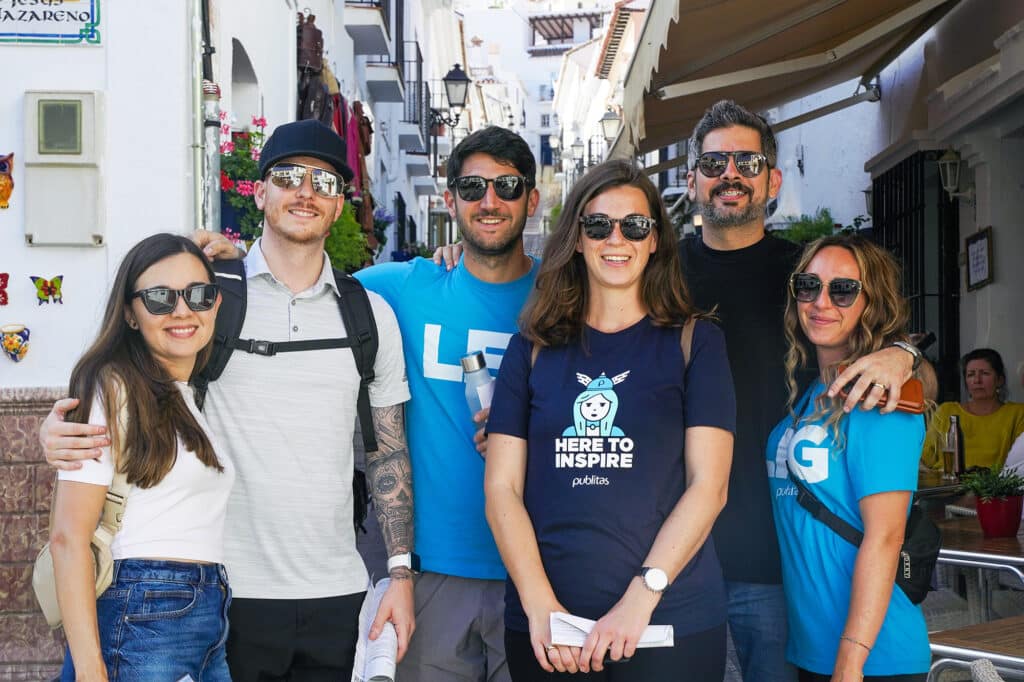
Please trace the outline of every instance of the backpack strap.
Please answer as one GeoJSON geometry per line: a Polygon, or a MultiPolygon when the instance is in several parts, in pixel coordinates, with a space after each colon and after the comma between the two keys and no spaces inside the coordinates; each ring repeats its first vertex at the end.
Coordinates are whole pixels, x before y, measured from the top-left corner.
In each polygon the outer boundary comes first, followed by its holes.
{"type": "Polygon", "coordinates": [[[375,377],[374,366],[379,343],[377,327],[367,292],[361,283],[351,276],[334,268],[335,283],[339,292],[338,303],[347,334],[346,345],[351,347],[360,377],[360,383],[357,402],[357,409],[365,450],[368,454],[378,449],[368,392],[369,387],[375,377]]]}
{"type": "Polygon", "coordinates": [[[247,299],[246,278],[244,261],[236,259],[214,261],[212,265],[221,291],[222,299],[215,322],[214,339],[211,356],[206,365],[193,380],[197,408],[202,409],[209,383],[218,379],[223,372],[232,353],[237,347],[246,313],[247,299]]]}

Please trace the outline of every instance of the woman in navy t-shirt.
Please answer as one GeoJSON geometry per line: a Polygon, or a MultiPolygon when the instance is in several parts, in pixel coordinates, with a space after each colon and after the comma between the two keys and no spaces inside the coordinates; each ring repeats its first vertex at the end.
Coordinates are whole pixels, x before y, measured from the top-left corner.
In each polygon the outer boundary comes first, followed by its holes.
{"type": "Polygon", "coordinates": [[[643,172],[626,161],[610,161],[594,167],[572,188],[558,225],[547,244],[534,293],[504,356],[488,424],[489,439],[485,481],[488,519],[510,576],[506,599],[506,650],[511,677],[516,681],[546,679],[556,671],[589,673],[594,679],[621,680],[723,679],[726,611],[723,580],[709,532],[725,502],[735,426],[735,398],[723,336],[715,325],[699,319],[693,326],[690,362],[685,366],[680,336],[685,322],[698,317],[682,280],[675,234],[657,191],[643,172]],[[556,611],[597,621],[582,647],[552,646],[549,618],[556,611]],[[637,648],[639,638],[648,624],[674,626],[673,647],[637,648]]]}

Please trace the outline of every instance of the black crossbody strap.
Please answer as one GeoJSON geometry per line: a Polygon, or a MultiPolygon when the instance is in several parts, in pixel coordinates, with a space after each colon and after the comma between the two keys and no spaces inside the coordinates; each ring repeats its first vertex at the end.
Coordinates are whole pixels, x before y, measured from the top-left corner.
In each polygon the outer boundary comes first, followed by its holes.
{"type": "Polygon", "coordinates": [[[361,429],[365,452],[370,453],[378,450],[369,396],[369,387],[375,378],[374,366],[379,343],[377,328],[371,304],[365,288],[353,277],[336,269],[334,273],[336,285],[339,292],[338,303],[360,378],[360,385],[357,400],[357,413],[361,429]]]}
{"type": "Polygon", "coordinates": [[[359,342],[350,337],[333,339],[328,338],[322,339],[314,339],[295,341],[279,342],[251,339],[236,339],[229,343],[233,349],[259,355],[272,356],[279,353],[331,349],[352,347],[359,342]]]}
{"type": "Polygon", "coordinates": [[[852,545],[859,547],[863,539],[863,533],[830,511],[814,494],[805,484],[795,476],[787,458],[787,466],[789,478],[798,489],[797,502],[817,520],[823,523],[852,545]]]}

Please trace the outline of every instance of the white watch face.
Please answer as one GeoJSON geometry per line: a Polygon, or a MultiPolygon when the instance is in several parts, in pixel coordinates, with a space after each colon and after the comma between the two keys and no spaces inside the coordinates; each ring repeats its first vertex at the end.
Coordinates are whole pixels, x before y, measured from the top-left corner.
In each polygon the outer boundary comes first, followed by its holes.
{"type": "Polygon", "coordinates": [[[666,589],[668,585],[668,580],[667,575],[663,570],[656,568],[649,568],[644,572],[643,579],[647,587],[653,591],[660,592],[666,589]]]}

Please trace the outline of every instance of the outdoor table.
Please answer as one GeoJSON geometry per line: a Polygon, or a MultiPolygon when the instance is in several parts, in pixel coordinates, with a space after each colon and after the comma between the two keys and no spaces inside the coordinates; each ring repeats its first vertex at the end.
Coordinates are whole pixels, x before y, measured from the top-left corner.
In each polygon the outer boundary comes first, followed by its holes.
{"type": "Polygon", "coordinates": [[[1004,676],[1011,673],[1017,678],[1024,677],[1024,616],[1016,616],[956,629],[943,631],[930,634],[931,651],[935,660],[931,667],[928,680],[937,679],[943,669],[966,669],[971,661],[981,658],[986,658],[993,662],[1004,676]]]}
{"type": "Polygon", "coordinates": [[[918,475],[918,488],[915,494],[915,498],[951,497],[958,494],[959,484],[955,482],[943,481],[941,472],[933,470],[919,470],[918,475]]]}
{"type": "MultiPolygon", "coordinates": [[[[1013,538],[987,538],[983,536],[977,517],[956,517],[936,522],[942,534],[942,547],[939,552],[938,563],[942,564],[1008,572],[1015,575],[1024,583],[1024,531],[1013,538]]],[[[973,589],[968,590],[968,605],[972,617],[977,620],[988,620],[992,617],[991,596],[985,585],[979,579],[976,596],[973,589]]]]}

